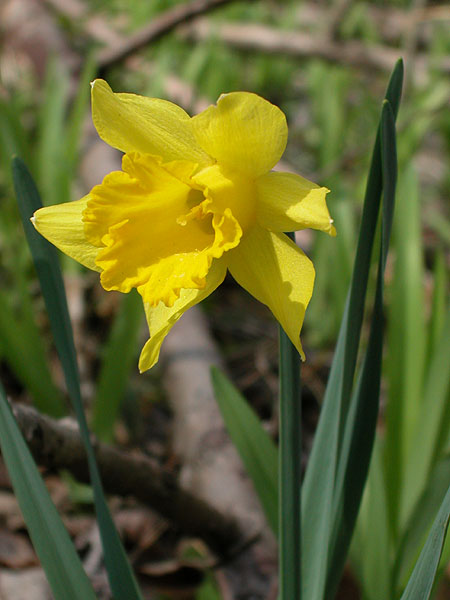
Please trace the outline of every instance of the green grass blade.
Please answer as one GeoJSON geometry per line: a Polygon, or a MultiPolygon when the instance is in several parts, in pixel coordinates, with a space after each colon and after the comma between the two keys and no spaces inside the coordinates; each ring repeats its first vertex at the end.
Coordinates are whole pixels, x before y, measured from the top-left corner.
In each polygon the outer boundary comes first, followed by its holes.
{"type": "Polygon", "coordinates": [[[446,296],[448,288],[447,273],[444,252],[442,248],[437,248],[434,267],[433,271],[434,279],[432,302],[429,327],[427,351],[426,355],[428,364],[429,364],[434,353],[437,344],[440,338],[445,319],[446,305],[446,296]]]}
{"type": "Polygon", "coordinates": [[[83,122],[86,116],[86,111],[89,105],[91,88],[90,83],[94,78],[96,73],[96,66],[93,52],[91,50],[85,59],[83,68],[78,85],[78,90],[69,113],[67,123],[67,132],[65,144],[66,156],[69,165],[72,169],[76,164],[78,156],[81,136],[83,131],[83,122]]]}
{"type": "Polygon", "coordinates": [[[350,405],[346,421],[342,449],[339,459],[334,492],[333,505],[334,512],[329,553],[329,571],[327,583],[327,597],[332,597],[341,577],[356,520],[369,467],[375,435],[379,404],[383,339],[383,279],[393,218],[397,171],[395,128],[394,116],[389,103],[386,99],[383,105],[381,121],[381,150],[384,194],[383,205],[382,232],[377,283],[369,341],[358,381],[350,405]]]}
{"type": "Polygon", "coordinates": [[[298,352],[280,326],[280,349],[279,353],[280,387],[279,466],[279,579],[279,600],[301,599],[302,592],[301,587],[301,487],[302,465],[300,359],[298,352]]]}
{"type": "Polygon", "coordinates": [[[419,185],[413,168],[410,164],[404,171],[399,183],[398,206],[394,227],[394,251],[396,258],[391,294],[388,335],[389,340],[387,365],[389,397],[391,401],[387,405],[385,447],[387,483],[391,516],[391,520],[395,527],[398,519],[403,520],[404,503],[411,505],[407,489],[403,489],[404,477],[404,467],[411,448],[416,444],[414,432],[422,400],[423,380],[425,361],[426,337],[423,284],[424,278],[419,185]]]}
{"type": "MultiPolygon", "coordinates": [[[[362,323],[371,255],[383,185],[381,135],[380,129],[377,133],[367,185],[358,245],[349,297],[349,320],[346,324],[347,330],[345,349],[345,359],[343,365],[342,390],[341,394],[344,412],[349,402],[355,369],[362,323]]],[[[397,115],[401,96],[403,77],[403,63],[400,59],[393,70],[386,94],[386,99],[389,103],[394,117],[394,124],[397,115]]],[[[390,173],[385,175],[390,177],[390,173]]]]}
{"type": "Polygon", "coordinates": [[[29,147],[27,137],[23,126],[20,119],[20,112],[17,108],[17,103],[10,99],[6,100],[0,98],[0,152],[1,164],[5,165],[9,164],[11,157],[16,154],[24,156],[29,156],[29,147]]]}
{"type": "Polygon", "coordinates": [[[434,351],[426,377],[422,402],[413,437],[414,441],[408,454],[405,469],[404,520],[409,519],[413,507],[426,486],[430,475],[437,459],[441,456],[445,446],[450,428],[450,412],[448,408],[448,401],[450,389],[450,363],[448,359],[450,355],[450,307],[448,308],[446,320],[441,334],[441,338],[434,351]]]}
{"type": "Polygon", "coordinates": [[[428,600],[430,597],[434,581],[441,555],[450,518],[450,487],[449,487],[438,514],[434,522],[424,547],[421,553],[405,590],[400,600],[428,600]]]}
{"type": "Polygon", "coordinates": [[[53,57],[48,64],[43,93],[43,100],[38,117],[38,129],[37,134],[38,144],[37,155],[38,159],[37,168],[37,179],[40,185],[44,205],[50,205],[69,200],[67,196],[61,196],[67,190],[63,180],[67,177],[67,165],[64,155],[62,141],[64,137],[64,132],[66,113],[66,107],[69,89],[69,80],[67,72],[57,58],[53,57]]]}
{"type": "MultiPolygon", "coordinates": [[[[303,486],[302,505],[303,568],[302,577],[306,600],[322,600],[325,587],[328,561],[328,543],[331,533],[334,488],[341,443],[350,400],[364,309],[365,300],[372,250],[382,191],[381,134],[378,130],[367,185],[362,219],[352,281],[340,330],[318,426],[303,486]]],[[[393,114],[397,114],[400,98],[403,73],[403,65],[399,60],[392,75],[386,95],[393,107],[393,114]]]]}
{"type": "Polygon", "coordinates": [[[350,553],[352,565],[356,570],[359,582],[363,582],[363,600],[376,600],[393,597],[391,593],[390,550],[389,527],[387,509],[382,448],[378,439],[375,443],[366,487],[358,516],[357,526],[353,537],[350,553]]]}
{"type": "MultiPolygon", "coordinates": [[[[55,248],[41,237],[30,236],[30,247],[46,304],[53,336],[63,369],[68,390],[80,429],[80,434],[86,449],[97,515],[107,570],[113,595],[119,600],[140,600],[141,596],[107,505],[104,495],[81,399],[79,376],[75,350],[62,277],[55,248]]],[[[34,182],[25,165],[18,157],[13,162],[13,177],[25,227],[31,227],[28,223],[30,217],[40,206],[40,198],[34,182]]]]}
{"type": "Polygon", "coordinates": [[[217,368],[212,368],[212,380],[216,399],[223,418],[231,438],[240,455],[248,474],[251,478],[269,524],[274,532],[278,532],[278,459],[276,446],[262,426],[259,419],[242,396],[225,376],[217,368]]]}
{"type": "Polygon", "coordinates": [[[398,546],[394,566],[392,570],[394,577],[394,589],[401,589],[405,587],[407,578],[410,574],[415,560],[418,556],[422,545],[433,521],[445,496],[450,478],[450,456],[446,456],[438,462],[428,478],[426,487],[417,502],[403,530],[403,535],[398,546]]]}
{"type": "Polygon", "coordinates": [[[16,496],[34,546],[46,574],[56,600],[95,600],[95,595],[70,538],[52,501],[9,407],[4,391],[0,384],[0,441],[3,459],[7,467],[16,496]]]}
{"type": "Polygon", "coordinates": [[[92,428],[95,434],[103,441],[112,441],[114,425],[117,418],[121,402],[125,394],[129,375],[136,356],[138,345],[137,341],[143,318],[142,300],[138,294],[133,291],[122,297],[120,308],[116,317],[107,343],[99,377],[97,390],[93,405],[93,411],[92,428]]]}
{"type": "MultiPolygon", "coordinates": [[[[90,99],[90,82],[95,76],[96,71],[95,68],[94,56],[91,51],[84,60],[83,68],[78,83],[78,89],[66,118],[59,126],[60,132],[60,140],[53,140],[54,145],[59,143],[58,167],[58,184],[57,193],[50,200],[51,203],[55,199],[59,202],[71,200],[71,193],[74,179],[76,175],[76,169],[80,155],[80,141],[83,130],[83,121],[86,117],[90,99]]],[[[66,109],[65,98],[62,96],[61,113],[63,116],[66,109]]],[[[78,266],[76,262],[71,264],[78,266]]]]}
{"type": "Polygon", "coordinates": [[[28,323],[17,315],[16,311],[12,310],[5,293],[0,293],[0,337],[2,341],[4,359],[14,373],[31,395],[34,404],[40,411],[55,417],[60,417],[66,414],[65,405],[60,393],[53,383],[46,359],[46,354],[43,343],[34,325],[30,327],[28,323]]]}

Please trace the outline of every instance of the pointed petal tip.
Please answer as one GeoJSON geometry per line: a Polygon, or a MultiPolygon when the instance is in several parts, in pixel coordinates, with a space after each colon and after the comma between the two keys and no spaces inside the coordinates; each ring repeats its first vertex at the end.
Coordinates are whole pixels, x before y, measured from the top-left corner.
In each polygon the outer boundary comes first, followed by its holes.
{"type": "Polygon", "coordinates": [[[159,349],[152,361],[152,356],[150,352],[149,353],[150,340],[148,340],[142,349],[141,353],[139,358],[138,365],[139,374],[143,374],[145,372],[149,370],[155,365],[158,360],[159,356],[159,349]]]}
{"type": "Polygon", "coordinates": [[[98,87],[99,85],[104,84],[109,87],[110,87],[105,80],[104,80],[100,78],[93,79],[90,83],[91,88],[93,88],[96,86],[98,87]]]}

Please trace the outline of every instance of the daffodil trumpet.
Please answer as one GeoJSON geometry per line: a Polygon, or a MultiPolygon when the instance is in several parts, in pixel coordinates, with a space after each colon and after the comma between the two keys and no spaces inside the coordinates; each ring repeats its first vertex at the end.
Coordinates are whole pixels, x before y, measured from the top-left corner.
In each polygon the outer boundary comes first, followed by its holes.
{"type": "Polygon", "coordinates": [[[207,297],[222,283],[228,270],[238,283],[257,299],[268,306],[303,358],[300,334],[306,308],[312,295],[315,274],[311,260],[283,233],[312,228],[336,235],[326,204],[327,190],[295,174],[271,171],[283,154],[287,140],[286,118],[279,108],[253,93],[237,92],[222,95],[216,103],[193,118],[172,102],[125,93],[114,93],[104,80],[92,82],[92,107],[93,121],[100,137],[110,145],[124,152],[122,170],[110,173],[81,200],[39,209],[31,219],[40,233],[62,251],[87,267],[100,272],[100,282],[105,289],[127,292],[136,287],[143,300],[150,336],[140,355],[139,366],[142,373],[157,362],[164,337],[184,312],[207,297]]]}

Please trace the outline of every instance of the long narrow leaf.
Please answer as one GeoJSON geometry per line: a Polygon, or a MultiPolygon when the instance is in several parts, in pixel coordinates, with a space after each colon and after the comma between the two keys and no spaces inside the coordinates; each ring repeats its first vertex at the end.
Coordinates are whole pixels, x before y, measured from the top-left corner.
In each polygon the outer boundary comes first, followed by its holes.
{"type": "Polygon", "coordinates": [[[276,534],[278,530],[278,475],[277,452],[276,446],[262,426],[257,416],[231,382],[216,368],[212,368],[212,380],[216,399],[226,426],[232,440],[240,455],[248,474],[252,480],[256,491],[270,526],[276,534]]]}
{"type": "Polygon", "coordinates": [[[34,546],[44,569],[56,600],[95,600],[95,595],[70,538],[52,501],[9,407],[3,388],[0,383],[0,441],[3,459],[8,469],[12,484],[34,546]]]}
{"type": "Polygon", "coordinates": [[[434,354],[435,347],[440,338],[445,318],[446,306],[446,299],[448,287],[448,276],[446,266],[444,250],[439,247],[436,252],[435,261],[433,272],[434,278],[433,293],[431,310],[429,327],[428,342],[426,355],[427,363],[430,363],[431,358],[434,354]]]}
{"type": "Polygon", "coordinates": [[[376,439],[373,451],[368,478],[358,516],[358,522],[353,538],[350,552],[352,565],[355,569],[359,581],[364,582],[364,600],[375,600],[392,598],[391,589],[390,554],[390,536],[387,509],[382,450],[380,440],[376,439]]]}
{"type": "MultiPolygon", "coordinates": [[[[359,239],[349,297],[349,320],[345,325],[347,329],[341,396],[343,404],[344,412],[349,403],[355,370],[360,336],[364,311],[364,307],[372,249],[384,180],[382,160],[381,133],[380,129],[377,133],[367,185],[359,239]]],[[[393,113],[394,123],[397,116],[401,96],[403,77],[403,63],[400,59],[393,70],[386,94],[386,99],[393,113]]],[[[383,227],[391,227],[392,223],[384,222],[383,227]]],[[[388,178],[392,176],[391,172],[386,174],[388,178]]],[[[384,239],[388,239],[387,232],[384,239]]]]}
{"type": "MultiPolygon", "coordinates": [[[[381,198],[383,176],[382,172],[380,130],[378,131],[374,148],[367,186],[357,251],[351,285],[342,322],[317,430],[304,482],[302,500],[303,570],[302,574],[306,600],[322,600],[325,588],[328,563],[328,544],[331,533],[331,529],[335,480],[342,438],[344,434],[353,381],[360,335],[371,256],[381,198]]],[[[386,97],[392,105],[394,116],[398,112],[403,74],[403,63],[399,61],[394,70],[388,86],[386,97]]]]}
{"type": "MultiPolygon", "coordinates": [[[[385,445],[387,489],[392,522],[401,525],[412,504],[416,501],[417,495],[412,498],[405,484],[405,475],[404,470],[410,451],[416,446],[415,429],[422,400],[426,337],[424,306],[422,237],[420,221],[420,196],[417,178],[413,168],[410,164],[404,171],[399,183],[398,207],[394,228],[394,242],[395,268],[392,282],[388,333],[387,380],[390,400],[387,404],[385,445]]],[[[419,481],[414,473],[414,480],[419,481]]]]}
{"type": "Polygon", "coordinates": [[[95,434],[103,441],[110,441],[113,437],[114,426],[125,391],[132,365],[135,360],[138,345],[137,341],[144,314],[142,308],[142,302],[139,295],[133,291],[123,296],[119,310],[114,322],[105,350],[98,382],[97,390],[93,404],[93,413],[92,428],[95,434]]]}
{"type": "Polygon", "coordinates": [[[32,178],[24,163],[16,157],[13,161],[13,177],[24,226],[48,311],[52,332],[65,377],[67,387],[79,425],[81,434],[86,450],[93,489],[96,509],[102,541],[106,566],[113,595],[119,600],[137,600],[141,598],[136,582],[107,505],[105,499],[82,404],[78,369],[73,338],[62,277],[55,248],[35,232],[29,222],[30,217],[41,205],[39,194],[32,178]]]}
{"type": "Polygon", "coordinates": [[[64,180],[67,175],[67,166],[63,154],[62,141],[64,137],[64,131],[66,114],[66,107],[69,89],[69,77],[67,71],[55,56],[47,64],[43,95],[44,101],[41,105],[38,117],[38,125],[37,138],[38,142],[37,155],[37,179],[41,188],[44,205],[52,205],[58,202],[70,200],[61,194],[68,190],[64,186],[64,180]]]}
{"type": "Polygon", "coordinates": [[[34,323],[29,323],[27,318],[22,318],[23,314],[18,315],[10,306],[6,293],[0,291],[0,337],[2,341],[4,358],[17,378],[25,387],[32,397],[34,404],[40,411],[55,417],[61,417],[66,413],[65,404],[60,393],[53,382],[46,359],[46,352],[38,331],[34,323]]]}
{"type": "Polygon", "coordinates": [[[406,460],[405,480],[404,519],[409,519],[413,507],[426,486],[430,475],[438,459],[441,455],[447,439],[450,423],[450,414],[448,408],[448,400],[450,388],[450,307],[449,307],[440,339],[433,354],[426,378],[421,405],[414,434],[414,442],[406,460]]]}
{"type": "Polygon", "coordinates": [[[441,555],[450,518],[450,487],[449,487],[438,514],[434,522],[424,547],[420,555],[407,586],[400,600],[427,600],[430,596],[441,555]]]}
{"type": "Polygon", "coordinates": [[[382,234],[376,292],[369,340],[359,379],[352,398],[345,426],[343,446],[339,461],[333,500],[334,512],[329,559],[329,571],[327,585],[327,597],[331,598],[339,582],[353,531],[369,467],[375,434],[378,413],[381,376],[383,317],[383,279],[392,225],[395,195],[397,168],[394,115],[387,100],[384,101],[381,122],[381,150],[384,194],[383,207],[382,234]]]}
{"type": "Polygon", "coordinates": [[[418,499],[404,528],[404,533],[400,541],[396,555],[396,559],[392,571],[394,575],[394,589],[402,589],[405,585],[406,580],[412,569],[414,561],[417,557],[431,525],[445,496],[450,479],[450,455],[439,461],[427,479],[427,485],[419,499],[418,499]]]}

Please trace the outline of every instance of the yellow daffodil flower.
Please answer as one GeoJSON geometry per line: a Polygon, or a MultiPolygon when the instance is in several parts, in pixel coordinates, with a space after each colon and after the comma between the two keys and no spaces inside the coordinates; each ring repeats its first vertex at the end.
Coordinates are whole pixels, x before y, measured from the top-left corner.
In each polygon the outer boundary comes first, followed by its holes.
{"type": "Polygon", "coordinates": [[[257,95],[245,92],[223,94],[214,106],[191,118],[183,109],[168,101],[124,93],[115,94],[104,80],[95,80],[92,85],[92,104],[93,120],[101,139],[124,153],[121,171],[111,173],[85,197],[77,201],[39,209],[32,219],[37,230],[58,248],[87,267],[100,272],[101,285],[106,289],[127,292],[136,287],[142,297],[151,337],[143,348],[139,363],[141,372],[150,368],[157,362],[162,342],[171,328],[185,311],[208,296],[222,283],[228,269],[239,284],[270,309],[303,358],[299,335],[314,283],[314,269],[310,260],[284,233],[310,227],[336,235],[325,201],[328,190],[294,174],[271,171],[283,154],[287,140],[287,124],[281,110],[257,95]]]}

